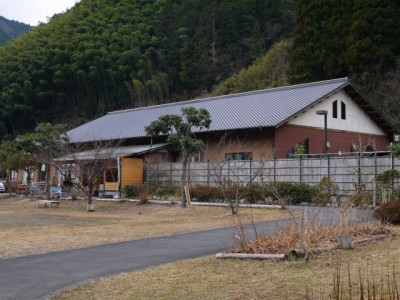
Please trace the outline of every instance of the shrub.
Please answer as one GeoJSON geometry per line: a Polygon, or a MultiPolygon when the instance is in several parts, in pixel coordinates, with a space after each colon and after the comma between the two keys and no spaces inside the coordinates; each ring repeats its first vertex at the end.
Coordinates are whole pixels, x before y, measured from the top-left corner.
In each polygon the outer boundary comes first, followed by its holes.
{"type": "Polygon", "coordinates": [[[167,198],[172,196],[176,196],[180,195],[180,189],[176,187],[172,186],[160,186],[162,187],[158,187],[154,190],[153,195],[162,198],[167,198]]]}
{"type": "Polygon", "coordinates": [[[262,185],[255,183],[251,183],[247,185],[244,197],[249,203],[255,203],[260,200],[265,200],[265,189],[262,185]]]}
{"type": "Polygon", "coordinates": [[[363,190],[359,191],[355,194],[350,196],[349,199],[350,202],[358,206],[359,205],[370,204],[372,201],[373,196],[371,191],[366,191],[363,190]]]}
{"type": "Polygon", "coordinates": [[[278,198],[281,198],[287,201],[291,201],[291,199],[293,192],[293,187],[294,183],[286,182],[279,182],[277,183],[271,183],[264,185],[265,193],[265,197],[271,197],[275,200],[281,200],[278,198]]]}
{"type": "Polygon", "coordinates": [[[330,203],[331,201],[331,197],[337,195],[337,194],[339,190],[338,185],[331,181],[326,177],[324,176],[316,187],[317,191],[315,198],[316,202],[321,204],[330,203]]]}
{"type": "Polygon", "coordinates": [[[381,221],[395,224],[399,224],[400,222],[400,201],[398,200],[392,200],[381,205],[377,208],[375,209],[374,213],[375,217],[379,218],[381,221]]]}
{"type": "Polygon", "coordinates": [[[377,174],[376,180],[381,183],[384,184],[389,184],[394,180],[398,178],[400,178],[400,172],[396,170],[387,170],[378,175],[377,174]]]}
{"type": "Polygon", "coordinates": [[[240,196],[244,196],[244,189],[242,184],[234,182],[235,181],[230,180],[226,180],[223,187],[221,186],[220,188],[222,196],[226,202],[227,199],[229,203],[233,200],[239,200],[240,196]]]}
{"type": "Polygon", "coordinates": [[[127,185],[123,188],[122,192],[124,196],[124,197],[129,198],[131,199],[136,198],[140,195],[139,194],[140,185],[127,185]]]}
{"type": "Polygon", "coordinates": [[[266,189],[265,196],[267,197],[271,196],[273,199],[277,200],[277,195],[291,203],[296,204],[303,202],[311,202],[314,195],[316,195],[317,191],[316,187],[303,183],[280,182],[273,184],[269,184],[265,186],[265,191],[266,189]]]}
{"type": "Polygon", "coordinates": [[[297,183],[299,184],[295,184],[293,191],[292,199],[292,203],[311,202],[313,198],[317,193],[317,191],[316,187],[303,183],[297,183]]]}
{"type": "Polygon", "coordinates": [[[199,201],[208,201],[212,199],[219,198],[223,198],[223,196],[219,188],[212,186],[208,186],[199,185],[195,186],[190,189],[191,198],[195,198],[199,201]]]}

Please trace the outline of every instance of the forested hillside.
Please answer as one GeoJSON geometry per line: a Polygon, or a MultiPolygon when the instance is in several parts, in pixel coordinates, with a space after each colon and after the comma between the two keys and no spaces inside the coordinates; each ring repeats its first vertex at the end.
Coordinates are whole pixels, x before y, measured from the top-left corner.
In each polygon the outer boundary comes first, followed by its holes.
{"type": "Polygon", "coordinates": [[[400,26],[398,20],[400,5],[399,0],[306,0],[159,0],[155,1],[137,0],[83,0],[65,13],[56,15],[47,23],[35,27],[26,34],[0,47],[0,137],[13,136],[33,128],[37,122],[90,119],[112,110],[185,100],[208,94],[230,93],[295,83],[349,76],[367,93],[392,121],[399,123],[400,91],[400,69],[396,67],[400,56],[400,26]]]}
{"type": "Polygon", "coordinates": [[[156,1],[106,0],[83,0],[65,13],[54,16],[49,23],[33,28],[29,33],[0,48],[0,136],[17,134],[34,127],[38,121],[53,121],[69,117],[79,117],[92,118],[112,110],[188,99],[209,91],[218,82],[251,63],[276,42],[291,35],[294,23],[294,1],[236,0],[225,1],[197,0],[160,0],[156,1]]]}
{"type": "Polygon", "coordinates": [[[388,119],[400,128],[400,25],[398,21],[400,14],[400,1],[392,0],[340,0],[336,1],[306,0],[299,0],[297,4],[296,23],[293,33],[293,44],[290,50],[284,42],[277,44],[263,57],[255,61],[252,65],[229,78],[218,85],[216,89],[217,93],[226,93],[246,91],[291,83],[301,83],[349,76],[374,103],[388,119]]]}
{"type": "Polygon", "coordinates": [[[258,59],[248,67],[241,70],[237,73],[228,78],[216,86],[214,90],[215,94],[230,94],[275,87],[287,85],[289,84],[287,76],[288,62],[289,64],[288,58],[292,45],[292,43],[284,39],[283,41],[275,43],[272,48],[268,51],[266,55],[258,59]]]}
{"type": "Polygon", "coordinates": [[[288,75],[291,82],[295,83],[327,79],[346,76],[350,77],[375,103],[392,122],[400,123],[399,113],[400,103],[399,85],[394,85],[393,76],[400,57],[400,25],[399,21],[400,11],[400,0],[341,0],[333,1],[299,0],[296,19],[297,23],[293,34],[294,45],[290,55],[288,75]],[[386,91],[393,94],[389,97],[381,93],[383,86],[386,91]],[[388,86],[388,80],[392,80],[392,86],[388,86]],[[392,96],[396,94],[393,90],[398,90],[394,100],[392,96]],[[388,102],[392,102],[392,107],[388,106],[388,102]]]}
{"type": "Polygon", "coordinates": [[[31,27],[32,26],[23,23],[11,20],[9,20],[1,16],[0,17],[0,46],[6,42],[13,39],[18,36],[28,31],[31,27]]]}

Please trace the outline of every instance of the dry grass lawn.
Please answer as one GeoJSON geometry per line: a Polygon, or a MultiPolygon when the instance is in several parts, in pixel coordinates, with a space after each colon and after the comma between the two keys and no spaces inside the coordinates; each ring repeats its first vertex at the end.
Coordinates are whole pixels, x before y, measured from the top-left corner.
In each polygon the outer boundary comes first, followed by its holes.
{"type": "MultiPolygon", "coordinates": [[[[360,288],[359,273],[366,279],[373,280],[380,287],[380,279],[387,279],[388,273],[395,272],[397,288],[400,288],[400,240],[397,236],[390,239],[372,243],[353,250],[343,250],[319,256],[308,262],[302,261],[271,261],[249,260],[219,260],[213,257],[200,258],[161,266],[133,273],[127,273],[91,282],[56,296],[52,299],[161,299],[275,299],[305,299],[307,285],[309,290],[310,299],[331,299],[330,294],[333,289],[333,280],[336,268],[340,263],[345,287],[348,283],[347,271],[349,266],[352,290],[355,291],[360,288]]],[[[349,299],[344,295],[343,299],[349,299]]],[[[361,299],[355,297],[351,299],[361,299]]]]}
{"type": "MultiPolygon", "coordinates": [[[[80,201],[62,200],[58,208],[37,208],[37,201],[19,197],[0,197],[0,259],[5,258],[85,247],[89,246],[171,234],[231,226],[237,224],[238,220],[236,216],[232,216],[228,208],[192,206],[184,209],[174,205],[140,205],[130,202],[114,202],[96,201],[96,212],[86,212],[86,201],[80,201]]],[[[287,217],[285,211],[281,210],[251,209],[239,209],[239,217],[243,223],[250,222],[251,217],[256,221],[272,220],[287,217]]]]}

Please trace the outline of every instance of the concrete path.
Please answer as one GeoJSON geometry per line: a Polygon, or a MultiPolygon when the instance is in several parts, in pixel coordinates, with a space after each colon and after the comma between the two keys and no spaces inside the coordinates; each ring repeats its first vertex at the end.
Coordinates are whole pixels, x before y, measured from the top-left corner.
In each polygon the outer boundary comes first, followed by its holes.
{"type": "MultiPolygon", "coordinates": [[[[166,263],[209,255],[224,251],[238,243],[234,236],[237,231],[236,227],[229,227],[220,229],[174,235],[170,236],[110,244],[74,250],[0,260],[0,299],[4,300],[13,299],[47,299],[51,294],[89,280],[125,272],[129,272],[166,263]]],[[[258,234],[269,234],[274,232],[278,226],[282,226],[285,220],[257,223],[258,234]]],[[[250,240],[253,236],[252,226],[246,226],[246,233],[250,240]]],[[[324,214],[332,216],[334,209],[324,209],[324,214]]]]}

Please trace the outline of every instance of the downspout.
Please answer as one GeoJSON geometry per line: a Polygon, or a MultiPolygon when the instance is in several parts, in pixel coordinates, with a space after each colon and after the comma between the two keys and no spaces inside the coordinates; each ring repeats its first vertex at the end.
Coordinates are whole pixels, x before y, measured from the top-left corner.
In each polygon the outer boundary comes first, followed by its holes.
{"type": "Polygon", "coordinates": [[[119,199],[121,198],[121,158],[119,157],[117,157],[117,171],[118,175],[117,186],[117,193],[116,198],[119,199]]]}

